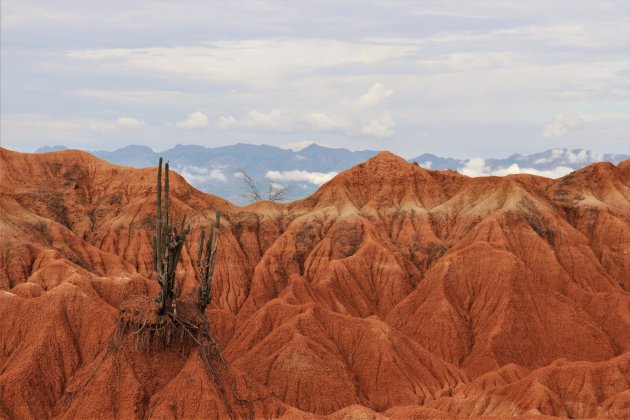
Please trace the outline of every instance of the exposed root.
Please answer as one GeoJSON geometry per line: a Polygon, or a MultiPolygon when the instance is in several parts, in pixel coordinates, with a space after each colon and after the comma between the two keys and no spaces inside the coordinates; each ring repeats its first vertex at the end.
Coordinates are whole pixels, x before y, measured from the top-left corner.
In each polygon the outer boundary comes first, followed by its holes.
{"type": "MultiPolygon", "coordinates": [[[[182,357],[188,357],[192,351],[196,350],[219,394],[230,418],[254,418],[254,402],[266,399],[271,395],[253,399],[244,398],[239,394],[236,381],[225,359],[221,354],[220,346],[210,332],[207,320],[192,303],[177,302],[177,314],[168,313],[158,316],[157,303],[151,298],[143,296],[129,299],[121,305],[115,329],[109,337],[109,344],[92,373],[73,394],[81,393],[93,378],[110,355],[115,354],[117,367],[119,354],[132,342],[136,352],[158,352],[174,345],[180,345],[182,349],[182,357]],[[238,407],[239,413],[235,412],[234,407],[238,407]]],[[[68,397],[62,406],[67,407],[68,397]]]]}
{"type": "MultiPolygon", "coordinates": [[[[131,298],[121,304],[116,326],[110,341],[110,347],[121,348],[128,339],[134,338],[136,351],[155,351],[163,349],[171,345],[175,341],[182,343],[186,354],[190,348],[185,332],[180,326],[184,322],[197,331],[207,328],[207,321],[201,315],[197,316],[194,311],[184,310],[180,316],[169,313],[162,315],[157,314],[158,305],[153,299],[145,296],[131,298]]],[[[180,308],[189,309],[186,304],[180,303],[180,308]]]]}

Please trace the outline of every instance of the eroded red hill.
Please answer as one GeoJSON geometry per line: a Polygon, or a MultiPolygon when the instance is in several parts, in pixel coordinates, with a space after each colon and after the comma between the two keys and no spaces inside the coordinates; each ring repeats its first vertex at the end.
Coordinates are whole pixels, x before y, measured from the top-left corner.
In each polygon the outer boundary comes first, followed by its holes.
{"type": "Polygon", "coordinates": [[[127,348],[108,358],[119,306],[133,296],[157,294],[150,247],[155,203],[155,170],[117,167],[78,151],[31,155],[0,149],[0,408],[0,417],[15,418],[173,417],[184,418],[240,417],[447,418],[490,416],[630,417],[630,162],[595,164],[556,180],[526,175],[472,179],[450,171],[428,171],[385,152],[335,177],[309,198],[284,205],[260,202],[243,208],[195,190],[177,175],[171,178],[171,204],[176,221],[185,215],[194,227],[178,270],[180,300],[192,299],[199,227],[208,226],[217,208],[222,213],[222,230],[211,303],[206,313],[226,364],[213,364],[215,375],[208,375],[201,352],[174,346],[150,353],[127,348]]]}

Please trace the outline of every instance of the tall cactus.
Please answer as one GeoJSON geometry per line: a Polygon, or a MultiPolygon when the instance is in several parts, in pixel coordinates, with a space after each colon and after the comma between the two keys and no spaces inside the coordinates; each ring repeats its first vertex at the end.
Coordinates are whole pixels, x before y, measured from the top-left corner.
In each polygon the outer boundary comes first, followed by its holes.
{"type": "Polygon", "coordinates": [[[159,283],[161,290],[157,298],[159,305],[159,314],[162,314],[174,311],[174,306],[176,293],[175,288],[175,279],[176,267],[181,257],[181,251],[183,247],[185,239],[190,230],[190,226],[184,227],[185,221],[185,217],[183,218],[179,229],[169,224],[169,166],[168,161],[165,165],[164,200],[164,206],[162,209],[162,163],[163,159],[160,156],[157,179],[157,199],[156,206],[157,210],[156,225],[156,232],[152,239],[153,251],[153,261],[159,283]]]}
{"type": "Polygon", "coordinates": [[[216,254],[218,246],[220,228],[220,214],[218,210],[216,212],[216,220],[214,225],[210,225],[208,241],[204,243],[205,235],[205,230],[201,229],[197,260],[197,264],[202,283],[198,288],[198,306],[201,312],[204,312],[211,299],[211,293],[212,279],[215,266],[216,254]]]}

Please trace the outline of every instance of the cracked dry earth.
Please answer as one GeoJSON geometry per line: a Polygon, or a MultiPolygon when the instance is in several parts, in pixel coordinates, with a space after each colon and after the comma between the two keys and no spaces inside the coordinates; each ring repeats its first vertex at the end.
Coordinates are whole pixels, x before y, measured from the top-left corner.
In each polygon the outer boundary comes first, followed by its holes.
{"type": "Polygon", "coordinates": [[[630,418],[630,162],[594,164],[556,180],[527,175],[470,178],[451,171],[428,171],[386,152],[333,178],[309,198],[281,205],[261,201],[243,208],[190,187],[177,173],[171,177],[171,205],[174,221],[186,215],[193,227],[178,270],[180,300],[191,299],[196,287],[194,262],[200,227],[209,226],[217,209],[221,212],[221,235],[211,303],[205,312],[229,371],[210,376],[198,351],[182,351],[177,344],[150,352],[129,349],[105,358],[120,305],[131,297],[157,294],[150,243],[154,222],[156,168],[134,169],[111,165],[84,152],[70,151],[33,155],[0,150],[0,418],[215,418],[236,417],[327,418],[338,419],[511,417],[630,418]],[[237,392],[225,394],[227,377],[237,392]],[[250,400],[246,409],[238,398],[250,400]]]}

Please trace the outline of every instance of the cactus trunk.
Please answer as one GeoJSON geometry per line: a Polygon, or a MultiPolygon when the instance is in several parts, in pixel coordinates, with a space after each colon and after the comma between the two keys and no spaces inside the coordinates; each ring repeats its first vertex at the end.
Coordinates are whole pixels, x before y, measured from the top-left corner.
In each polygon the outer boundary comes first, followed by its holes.
{"type": "Polygon", "coordinates": [[[197,259],[197,263],[202,284],[198,288],[198,306],[201,312],[205,312],[205,309],[211,300],[211,294],[212,280],[214,271],[219,238],[220,214],[217,210],[215,224],[210,226],[208,239],[204,246],[205,230],[201,231],[200,236],[199,247],[197,259]]]}
{"type": "Polygon", "coordinates": [[[176,269],[181,257],[181,252],[186,237],[190,230],[190,226],[184,228],[185,217],[182,221],[179,229],[169,224],[169,163],[165,164],[164,197],[162,197],[162,159],[160,157],[157,178],[156,225],[155,234],[152,239],[153,251],[153,260],[158,282],[161,288],[158,298],[160,314],[175,311],[174,304],[176,295],[175,280],[176,269]]]}

